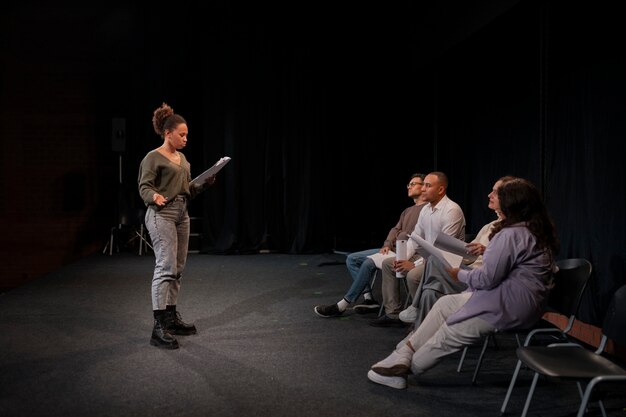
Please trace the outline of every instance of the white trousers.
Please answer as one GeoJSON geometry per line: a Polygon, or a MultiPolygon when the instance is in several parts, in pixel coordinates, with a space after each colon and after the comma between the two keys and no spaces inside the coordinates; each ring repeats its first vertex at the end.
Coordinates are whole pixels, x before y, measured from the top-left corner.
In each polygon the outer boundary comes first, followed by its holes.
{"type": "Polygon", "coordinates": [[[485,335],[495,332],[495,327],[480,318],[472,318],[449,326],[445,323],[448,317],[457,311],[468,301],[472,294],[470,291],[458,294],[445,295],[437,301],[421,324],[408,340],[415,351],[412,357],[411,368],[413,374],[418,375],[438,364],[442,358],[460,350],[466,346],[480,342],[485,335]]]}

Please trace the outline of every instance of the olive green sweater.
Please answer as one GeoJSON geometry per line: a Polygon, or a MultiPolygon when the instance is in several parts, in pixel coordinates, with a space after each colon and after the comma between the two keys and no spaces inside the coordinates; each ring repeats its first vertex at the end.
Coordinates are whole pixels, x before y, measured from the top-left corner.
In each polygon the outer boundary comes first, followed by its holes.
{"type": "Polygon", "coordinates": [[[155,204],[153,200],[154,193],[158,193],[171,200],[178,195],[185,195],[191,198],[195,198],[195,196],[206,189],[205,184],[196,184],[190,186],[191,177],[190,172],[190,165],[183,153],[179,152],[181,159],[180,165],[173,162],[156,150],[151,150],[143,159],[140,165],[138,180],[139,193],[146,206],[155,204]]]}

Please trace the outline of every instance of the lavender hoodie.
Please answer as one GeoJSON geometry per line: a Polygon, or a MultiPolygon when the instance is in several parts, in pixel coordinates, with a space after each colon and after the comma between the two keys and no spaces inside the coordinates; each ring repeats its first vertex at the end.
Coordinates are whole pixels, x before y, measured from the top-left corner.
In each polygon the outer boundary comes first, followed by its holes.
{"type": "Polygon", "coordinates": [[[544,313],[555,266],[548,252],[538,248],[535,237],[522,222],[503,229],[492,238],[483,255],[483,264],[480,268],[469,270],[459,270],[458,279],[468,285],[468,291],[473,293],[469,300],[456,312],[447,319],[446,324],[451,325],[475,317],[483,319],[500,331],[518,327],[523,328],[532,326],[544,313]]]}

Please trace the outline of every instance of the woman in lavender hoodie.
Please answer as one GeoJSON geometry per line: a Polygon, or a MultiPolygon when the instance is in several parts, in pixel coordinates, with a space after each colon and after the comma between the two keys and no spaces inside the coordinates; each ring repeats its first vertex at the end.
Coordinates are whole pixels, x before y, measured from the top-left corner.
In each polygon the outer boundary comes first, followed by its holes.
{"type": "Polygon", "coordinates": [[[540,194],[532,183],[523,179],[516,179],[502,185],[497,192],[503,219],[492,230],[489,243],[483,255],[483,264],[480,268],[469,270],[455,268],[447,270],[454,279],[467,284],[468,288],[464,293],[443,296],[435,304],[419,327],[385,359],[373,365],[368,373],[368,377],[371,381],[397,389],[407,388],[406,374],[418,375],[435,366],[444,357],[460,350],[466,346],[477,343],[488,333],[531,326],[543,315],[555,268],[554,257],[558,250],[558,241],[554,225],[544,205],[540,194]]]}

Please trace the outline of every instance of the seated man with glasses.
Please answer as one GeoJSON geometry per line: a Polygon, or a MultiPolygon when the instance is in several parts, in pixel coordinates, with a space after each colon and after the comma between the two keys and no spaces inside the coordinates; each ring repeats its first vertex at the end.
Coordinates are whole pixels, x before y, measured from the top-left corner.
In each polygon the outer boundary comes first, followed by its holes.
{"type": "Polygon", "coordinates": [[[370,249],[349,254],[345,262],[353,280],[352,285],[343,298],[337,304],[315,306],[314,310],[316,314],[322,317],[334,317],[341,316],[348,306],[356,301],[363,293],[364,299],[363,304],[353,307],[357,313],[364,313],[376,311],[380,306],[378,302],[372,298],[370,282],[377,269],[375,262],[369,256],[379,253],[385,255],[394,250],[396,241],[400,235],[407,236],[413,231],[421,210],[427,203],[421,199],[424,174],[416,173],[411,178],[407,186],[408,196],[414,200],[414,205],[405,209],[401,214],[398,223],[390,230],[381,249],[370,249]]]}
{"type": "MultiPolygon", "coordinates": [[[[414,230],[411,232],[432,244],[439,233],[444,233],[461,240],[465,239],[465,219],[463,211],[459,205],[447,196],[448,178],[443,172],[436,171],[428,174],[423,181],[422,194],[428,203],[421,211],[414,230]]],[[[407,254],[408,260],[385,259],[382,264],[382,291],[385,314],[379,318],[370,321],[370,325],[380,327],[402,327],[406,324],[398,318],[403,308],[400,298],[400,281],[397,277],[396,273],[404,274],[410,295],[414,294],[422,278],[424,267],[424,261],[418,254],[419,247],[413,239],[409,239],[407,245],[407,254]]]]}

